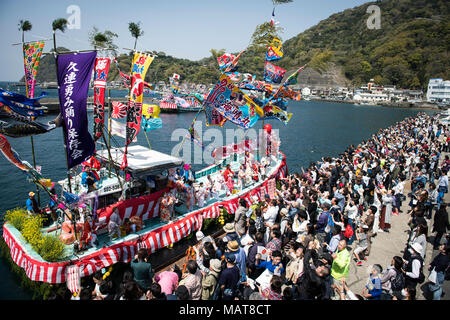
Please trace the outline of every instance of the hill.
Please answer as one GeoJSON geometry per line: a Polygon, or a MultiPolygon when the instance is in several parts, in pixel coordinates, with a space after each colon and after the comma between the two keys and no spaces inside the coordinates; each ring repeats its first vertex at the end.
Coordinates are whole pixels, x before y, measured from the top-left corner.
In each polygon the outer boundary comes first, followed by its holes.
{"type": "MultiPolygon", "coordinates": [[[[327,73],[320,74],[309,68],[300,74],[299,83],[315,85],[351,85],[358,86],[372,78],[379,84],[393,84],[403,88],[425,89],[430,77],[439,77],[450,79],[449,51],[450,41],[450,2],[443,0],[388,0],[372,2],[334,14],[312,27],[283,43],[285,57],[276,64],[292,72],[295,68],[308,62],[316,53],[328,50],[333,52],[333,61],[327,73]],[[381,13],[381,29],[368,29],[367,23],[370,13],[365,12],[372,3],[380,7],[381,13]]],[[[220,75],[214,55],[196,61],[176,58],[162,52],[155,53],[159,56],[153,61],[145,80],[153,82],[162,80],[167,82],[168,77],[174,73],[180,74],[182,81],[208,84],[215,83],[220,75]]],[[[264,50],[251,45],[241,57],[239,64],[240,71],[256,74],[257,79],[262,79],[264,64],[264,50]]],[[[41,60],[38,75],[38,81],[56,81],[56,75],[53,67],[54,58],[48,55],[41,60]]],[[[131,54],[122,54],[117,58],[122,71],[128,71],[131,63],[131,54]]],[[[110,70],[109,80],[117,80],[119,76],[116,68],[113,64],[110,70]]]]}

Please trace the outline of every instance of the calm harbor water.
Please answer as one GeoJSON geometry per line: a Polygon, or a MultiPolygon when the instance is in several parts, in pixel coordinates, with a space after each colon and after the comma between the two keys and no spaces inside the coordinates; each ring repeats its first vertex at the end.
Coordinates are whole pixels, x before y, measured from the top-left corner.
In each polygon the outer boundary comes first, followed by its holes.
{"type": "MultiPolygon", "coordinates": [[[[301,171],[301,167],[307,167],[311,161],[316,161],[325,156],[338,156],[349,144],[357,144],[367,139],[379,129],[387,127],[407,117],[414,116],[419,112],[436,113],[429,110],[390,108],[375,106],[359,106],[347,104],[307,101],[289,102],[288,111],[294,114],[287,127],[277,120],[268,120],[273,128],[279,130],[281,142],[281,151],[285,153],[289,172],[301,171]]],[[[42,166],[42,173],[44,177],[57,181],[66,177],[66,164],[61,129],[58,128],[46,134],[34,136],[34,140],[37,165],[42,166]]],[[[24,206],[29,191],[35,190],[35,186],[28,182],[25,174],[10,164],[4,157],[0,157],[0,216],[9,209],[19,206],[24,206]]],[[[181,141],[183,137],[177,136],[171,138],[173,130],[181,128],[187,129],[194,118],[194,113],[162,114],[163,128],[149,132],[148,136],[152,148],[165,153],[170,153],[181,141]]],[[[6,261],[0,259],[0,299],[26,300],[31,298],[31,294],[19,288],[19,283],[10,272],[6,261]]],[[[32,164],[31,142],[29,137],[7,139],[22,158],[32,164]]],[[[138,144],[148,146],[145,134],[141,131],[138,136],[138,144]]],[[[210,129],[204,127],[204,115],[202,114],[196,119],[202,122],[203,133],[210,129]]],[[[39,119],[42,123],[52,120],[56,115],[50,115],[39,119]]],[[[224,128],[212,127],[223,132],[227,129],[237,128],[227,123],[224,128]]],[[[115,137],[113,142],[119,143],[115,147],[123,146],[123,139],[115,137]]],[[[41,196],[41,205],[46,205],[48,200],[45,196],[41,196]]],[[[88,113],[90,128],[92,128],[92,113],[88,113]]],[[[203,165],[195,164],[194,170],[200,169],[203,165]]],[[[259,122],[255,127],[259,130],[263,125],[259,122]]],[[[191,146],[193,152],[195,147],[191,146]]]]}

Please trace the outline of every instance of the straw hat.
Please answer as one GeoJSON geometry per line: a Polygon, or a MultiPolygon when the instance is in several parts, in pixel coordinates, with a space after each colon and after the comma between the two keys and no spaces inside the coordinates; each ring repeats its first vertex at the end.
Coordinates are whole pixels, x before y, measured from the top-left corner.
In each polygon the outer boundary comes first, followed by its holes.
{"type": "Polygon", "coordinates": [[[235,229],[233,224],[231,223],[227,223],[223,228],[223,229],[226,233],[230,233],[235,232],[235,229]]]}
{"type": "Polygon", "coordinates": [[[211,259],[210,262],[210,266],[213,271],[217,272],[221,272],[221,261],[217,259],[211,259]]]}
{"type": "Polygon", "coordinates": [[[29,192],[29,196],[32,197],[36,194],[33,192],[29,192]]]}
{"type": "Polygon", "coordinates": [[[239,250],[239,245],[237,241],[236,240],[232,240],[227,243],[227,248],[232,251],[234,252],[239,250]]]}
{"type": "Polygon", "coordinates": [[[288,213],[288,209],[287,208],[283,208],[280,210],[280,214],[284,216],[286,216],[288,213]]]}

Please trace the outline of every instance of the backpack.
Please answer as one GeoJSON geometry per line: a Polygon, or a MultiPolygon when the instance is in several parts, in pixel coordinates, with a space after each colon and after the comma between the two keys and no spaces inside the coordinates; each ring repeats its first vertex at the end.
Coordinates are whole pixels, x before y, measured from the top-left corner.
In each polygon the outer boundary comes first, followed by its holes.
{"type": "Polygon", "coordinates": [[[392,291],[401,291],[405,286],[405,280],[404,276],[402,272],[396,271],[396,274],[393,280],[391,280],[391,287],[392,291]]]}
{"type": "Polygon", "coordinates": [[[215,289],[213,293],[210,297],[209,300],[218,300],[220,299],[219,294],[220,288],[219,284],[219,280],[216,276],[212,274],[212,275],[216,280],[217,281],[215,289]]]}

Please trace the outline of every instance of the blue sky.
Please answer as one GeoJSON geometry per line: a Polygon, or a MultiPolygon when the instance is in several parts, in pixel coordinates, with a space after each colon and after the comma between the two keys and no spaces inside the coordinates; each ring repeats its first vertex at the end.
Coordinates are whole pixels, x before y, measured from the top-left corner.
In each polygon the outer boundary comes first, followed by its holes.
{"type": "MultiPolygon", "coordinates": [[[[145,35],[138,40],[137,49],[163,51],[167,54],[177,57],[198,60],[210,55],[210,48],[225,49],[229,52],[237,52],[247,47],[256,25],[270,20],[273,7],[272,0],[170,0],[148,1],[60,0],[2,0],[2,8],[0,14],[0,29],[2,33],[3,46],[0,52],[0,81],[17,81],[24,75],[21,47],[11,45],[21,41],[21,34],[17,26],[20,19],[30,20],[33,26],[32,30],[25,34],[25,41],[48,39],[52,37],[51,24],[55,18],[68,18],[67,7],[73,4],[79,6],[81,11],[81,29],[66,30],[65,33],[57,32],[57,45],[76,50],[89,49],[88,36],[94,25],[101,31],[110,30],[118,34],[115,43],[121,48],[132,48],[135,43],[128,30],[128,23],[140,21],[145,35]]],[[[286,40],[311,27],[332,14],[369,2],[365,0],[294,0],[294,2],[276,6],[275,16],[285,30],[281,37],[286,40]]],[[[43,52],[48,52],[53,46],[52,41],[48,41],[43,52]]]]}

